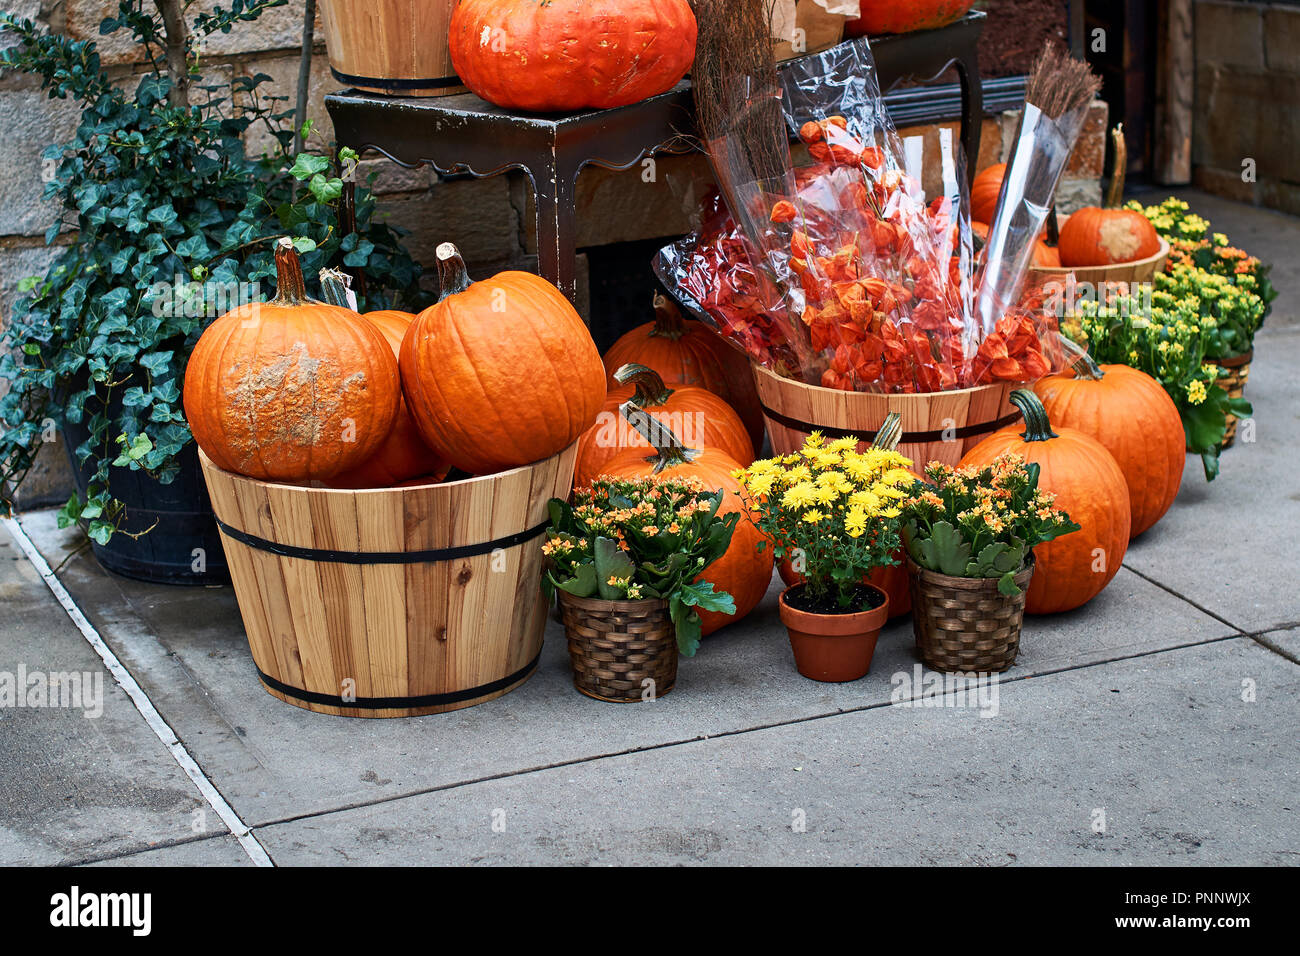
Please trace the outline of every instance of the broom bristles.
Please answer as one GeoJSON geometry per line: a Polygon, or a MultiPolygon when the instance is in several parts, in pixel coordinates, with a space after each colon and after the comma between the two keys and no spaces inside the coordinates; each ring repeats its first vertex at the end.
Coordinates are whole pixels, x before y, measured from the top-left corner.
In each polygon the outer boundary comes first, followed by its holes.
{"type": "Polygon", "coordinates": [[[1100,90],[1101,81],[1085,62],[1075,59],[1062,49],[1049,41],[1036,61],[1027,84],[1026,99],[1050,118],[1057,119],[1067,113],[1089,104],[1100,90]]]}

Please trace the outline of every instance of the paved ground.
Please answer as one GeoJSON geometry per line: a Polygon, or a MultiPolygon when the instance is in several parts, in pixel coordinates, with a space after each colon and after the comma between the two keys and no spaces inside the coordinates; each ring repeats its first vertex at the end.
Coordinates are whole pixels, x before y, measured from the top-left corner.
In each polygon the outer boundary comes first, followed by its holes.
{"type": "MultiPolygon", "coordinates": [[[[797,676],[775,609],[776,587],[751,618],[709,639],[697,659],[683,662],[676,690],[654,704],[622,707],[594,702],[572,691],[561,629],[551,622],[539,674],[510,696],[458,713],[400,721],[356,721],[309,714],[270,698],[257,684],[231,591],[156,588],[105,575],[46,511],[25,514],[21,523],[73,599],[166,723],[150,726],[6,532],[0,529],[0,675],[27,670],[101,673],[104,713],[90,720],[73,708],[0,708],[0,863],[251,864],[262,848],[275,863],[848,863],[1297,864],[1300,857],[1300,577],[1294,541],[1300,536],[1300,321],[1291,291],[1259,340],[1248,395],[1255,402],[1258,440],[1227,451],[1220,480],[1207,487],[1197,459],[1189,459],[1179,500],[1162,523],[1134,544],[1110,589],[1080,612],[1027,621],[1021,659],[984,708],[890,706],[894,674],[913,674],[910,624],[897,622],[883,634],[871,675],[851,685],[819,685],[797,676]],[[156,731],[173,732],[197,766],[188,776],[156,731]],[[237,840],[199,787],[206,784],[243,840],[237,840]]],[[[1278,262],[1279,285],[1298,290],[1298,221],[1197,196],[1197,206],[1240,244],[1278,262]]]]}

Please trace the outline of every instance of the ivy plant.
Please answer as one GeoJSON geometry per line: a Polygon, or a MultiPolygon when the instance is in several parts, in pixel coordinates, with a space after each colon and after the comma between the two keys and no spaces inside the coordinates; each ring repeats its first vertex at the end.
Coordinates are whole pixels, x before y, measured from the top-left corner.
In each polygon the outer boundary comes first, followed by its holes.
{"type": "Polygon", "coordinates": [[[274,293],[273,239],[293,235],[307,275],[331,266],[365,276],[357,285],[360,309],[422,306],[418,267],[400,245],[400,231],[377,221],[370,182],[356,182],[356,153],[313,145],[294,155],[293,112],[282,108],[287,98],[267,95],[267,75],[239,76],[228,84],[203,84],[198,57],[204,40],[287,0],[236,0],[194,18],[178,36],[168,36],[161,14],[142,0],[119,0],[117,14],[102,21],[100,34],[129,33],[148,58],[142,75],[130,85],[109,76],[94,42],[46,32],[31,22],[0,12],[0,30],[13,44],[0,54],[0,68],[35,75],[50,98],[75,102],[81,112],[74,138],[44,150],[44,198],[57,201],[60,213],[44,235],[50,245],[67,236],[44,275],[26,279],[0,342],[0,375],[8,384],[0,403],[0,501],[6,509],[41,445],[66,425],[80,425],[90,433],[73,451],[90,476],[85,496],[74,494],[60,514],[60,524],[82,523],[95,541],[106,544],[123,520],[123,505],[109,490],[114,469],[143,470],[166,484],[174,479],[191,435],[180,404],[187,360],[204,327],[237,303],[267,299],[274,293]],[[271,148],[261,156],[246,155],[245,135],[255,126],[268,133],[271,148]],[[175,74],[179,51],[186,72],[175,74]]]}

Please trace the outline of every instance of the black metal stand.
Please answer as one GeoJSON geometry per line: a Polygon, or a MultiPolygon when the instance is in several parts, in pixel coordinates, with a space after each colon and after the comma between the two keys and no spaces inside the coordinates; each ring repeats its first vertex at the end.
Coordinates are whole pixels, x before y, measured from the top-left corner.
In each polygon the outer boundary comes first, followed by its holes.
{"type": "MultiPolygon", "coordinates": [[[[535,198],[539,274],[555,284],[571,300],[575,298],[576,216],[574,205],[577,176],[586,165],[625,170],[658,153],[682,154],[693,150],[695,127],[689,81],[684,81],[667,93],[624,108],[551,116],[515,114],[492,105],[471,94],[426,98],[388,97],[348,90],[325,97],[338,143],[358,151],[373,150],[406,167],[427,164],[441,174],[466,173],[482,178],[518,169],[530,176],[535,198]]],[[[883,87],[900,79],[930,80],[954,65],[960,78],[960,111],[954,115],[949,100],[939,99],[919,111],[916,91],[886,94],[886,105],[905,99],[911,106],[907,122],[934,122],[960,118],[969,174],[973,178],[983,114],[983,94],[975,50],[985,15],[975,12],[940,30],[875,38],[870,45],[883,87]]]]}

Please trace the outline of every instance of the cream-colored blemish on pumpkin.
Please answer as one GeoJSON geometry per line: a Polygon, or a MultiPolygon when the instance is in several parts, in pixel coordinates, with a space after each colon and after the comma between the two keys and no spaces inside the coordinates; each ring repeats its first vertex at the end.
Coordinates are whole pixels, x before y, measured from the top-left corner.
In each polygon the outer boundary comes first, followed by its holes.
{"type": "MultiPolygon", "coordinates": [[[[240,418],[252,424],[255,420],[260,433],[255,442],[260,446],[281,445],[298,448],[310,447],[337,433],[337,423],[347,403],[345,399],[351,389],[365,386],[365,373],[358,371],[343,381],[339,387],[316,387],[324,361],[309,354],[305,343],[299,342],[287,353],[267,364],[255,366],[241,363],[233,369],[234,385],[230,399],[240,418]],[[257,414],[273,408],[276,414],[257,414]]],[[[241,448],[251,459],[254,450],[241,448]]]]}
{"type": "Polygon", "coordinates": [[[1105,250],[1112,260],[1119,262],[1130,261],[1134,258],[1141,242],[1140,238],[1125,217],[1104,217],[1099,230],[1099,245],[1105,250]]]}

